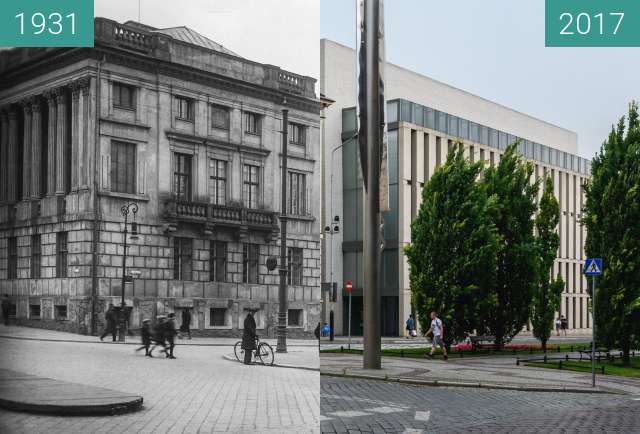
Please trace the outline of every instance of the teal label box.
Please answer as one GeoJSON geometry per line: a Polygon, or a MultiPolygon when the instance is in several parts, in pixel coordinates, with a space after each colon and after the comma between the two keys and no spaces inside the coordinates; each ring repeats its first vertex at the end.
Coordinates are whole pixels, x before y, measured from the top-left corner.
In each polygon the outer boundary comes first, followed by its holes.
{"type": "Polygon", "coordinates": [[[550,47],[640,47],[640,0],[545,0],[545,46],[550,47]]]}
{"type": "Polygon", "coordinates": [[[0,47],[94,47],[94,0],[0,0],[0,47]]]}

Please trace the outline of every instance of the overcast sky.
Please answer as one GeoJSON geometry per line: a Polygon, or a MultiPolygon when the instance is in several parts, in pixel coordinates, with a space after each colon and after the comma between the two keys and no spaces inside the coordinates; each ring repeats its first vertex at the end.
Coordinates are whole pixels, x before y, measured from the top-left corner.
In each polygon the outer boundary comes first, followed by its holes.
{"type": "MultiPolygon", "coordinates": [[[[320,0],[140,0],[141,10],[141,22],[159,28],[186,26],[221,44],[241,56],[254,61],[276,65],[292,72],[313,77],[319,79],[319,20],[320,0]]],[[[138,20],[138,0],[95,0],[95,16],[110,18],[120,22],[131,20],[138,20]]]]}
{"type": "MultiPolygon", "coordinates": [[[[640,48],[544,48],[544,1],[476,0],[386,0],[386,52],[388,61],[531,115],[577,132],[580,155],[589,158],[596,152],[617,119],[627,111],[631,99],[640,99],[640,48]]],[[[321,0],[321,36],[352,47],[355,40],[355,0],[321,0]]]]}

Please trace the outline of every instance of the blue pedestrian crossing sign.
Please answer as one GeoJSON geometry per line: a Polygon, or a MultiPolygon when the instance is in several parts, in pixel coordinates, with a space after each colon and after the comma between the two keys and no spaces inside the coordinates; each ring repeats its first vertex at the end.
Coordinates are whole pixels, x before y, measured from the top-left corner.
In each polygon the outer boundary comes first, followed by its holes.
{"type": "Polygon", "coordinates": [[[603,263],[601,258],[587,258],[585,262],[584,274],[587,276],[597,276],[602,274],[603,263]]]}

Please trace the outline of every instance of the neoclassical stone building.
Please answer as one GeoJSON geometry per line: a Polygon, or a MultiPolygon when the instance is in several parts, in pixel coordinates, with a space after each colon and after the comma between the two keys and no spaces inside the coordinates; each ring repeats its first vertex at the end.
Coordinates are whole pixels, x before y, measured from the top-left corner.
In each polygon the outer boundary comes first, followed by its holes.
{"type": "Polygon", "coordinates": [[[121,304],[124,221],[120,208],[135,201],[139,211],[128,220],[137,224],[138,238],[129,236],[124,289],[126,304],[133,307],[131,325],[136,328],[142,319],[159,314],[191,309],[192,328],[203,334],[234,335],[241,329],[246,309],[258,309],[257,322],[262,335],[274,335],[278,308],[278,272],[266,270],[266,257],[278,254],[282,147],[282,109],[289,109],[288,240],[289,335],[312,333],[320,315],[319,199],[320,191],[319,108],[314,79],[248,60],[188,28],[156,29],[136,22],[119,23],[98,17],[95,21],[95,48],[13,49],[0,52],[0,293],[7,293],[14,304],[15,321],[19,324],[89,333],[101,330],[108,303],[121,304]]]}

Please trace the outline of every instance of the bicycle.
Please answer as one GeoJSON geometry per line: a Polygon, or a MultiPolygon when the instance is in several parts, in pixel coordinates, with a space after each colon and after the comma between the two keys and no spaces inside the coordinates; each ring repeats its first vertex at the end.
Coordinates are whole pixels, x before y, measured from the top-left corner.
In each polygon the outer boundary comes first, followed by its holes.
{"type": "MultiPolygon", "coordinates": [[[[256,343],[256,349],[250,351],[253,351],[253,359],[259,359],[263,365],[273,365],[274,361],[274,352],[272,348],[268,343],[264,342],[260,342],[259,338],[257,335],[255,339],[256,343]]],[[[238,341],[234,346],[234,352],[235,356],[238,361],[243,362],[244,358],[245,351],[242,347],[242,341],[238,341]]]]}

